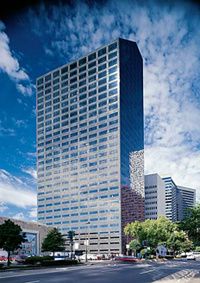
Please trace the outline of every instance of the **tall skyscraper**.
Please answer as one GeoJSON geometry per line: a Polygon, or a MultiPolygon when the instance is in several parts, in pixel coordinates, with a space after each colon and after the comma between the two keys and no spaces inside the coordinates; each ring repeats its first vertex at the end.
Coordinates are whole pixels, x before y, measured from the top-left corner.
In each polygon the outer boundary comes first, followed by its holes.
{"type": "Polygon", "coordinates": [[[123,228],[128,222],[144,219],[144,171],[143,150],[144,146],[143,123],[143,67],[142,58],[135,42],[119,39],[110,44],[102,47],[75,61],[54,70],[42,76],[37,79],[37,162],[38,184],[38,221],[48,225],[58,227],[62,233],[66,234],[69,230],[74,230],[76,234],[76,240],[80,245],[80,249],[85,250],[84,241],[89,240],[89,253],[121,253],[124,248],[126,239],[123,234],[123,228]]]}
{"type": "Polygon", "coordinates": [[[145,175],[145,218],[148,219],[156,219],[160,216],[166,216],[165,207],[165,184],[161,177],[157,174],[148,174],[150,175],[145,175]]]}

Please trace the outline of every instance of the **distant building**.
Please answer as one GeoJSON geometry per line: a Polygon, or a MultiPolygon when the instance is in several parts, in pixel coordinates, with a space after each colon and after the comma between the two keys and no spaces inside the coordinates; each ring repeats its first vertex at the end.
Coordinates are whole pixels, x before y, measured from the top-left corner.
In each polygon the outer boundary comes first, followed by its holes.
{"type": "Polygon", "coordinates": [[[189,208],[193,207],[196,203],[196,190],[194,189],[181,186],[177,186],[171,177],[165,177],[163,179],[165,183],[165,192],[166,212],[166,217],[170,219],[170,220],[174,222],[183,220],[185,217],[187,212],[187,208],[189,208]]]}
{"type": "Polygon", "coordinates": [[[187,213],[187,209],[193,207],[196,203],[196,190],[191,188],[180,186],[178,186],[177,195],[177,220],[180,221],[184,219],[186,217],[187,213]]]}
{"type": "Polygon", "coordinates": [[[177,186],[171,177],[166,177],[162,178],[157,174],[150,174],[145,176],[145,219],[156,219],[160,216],[166,216],[170,220],[174,222],[183,220],[186,216],[187,212],[187,208],[193,207],[196,203],[196,191],[195,189],[179,186],[177,186]]]}
{"type": "Polygon", "coordinates": [[[165,207],[166,217],[170,220],[174,222],[177,221],[177,187],[175,183],[174,182],[171,177],[166,177],[162,178],[165,184],[165,207]]]}
{"type": "Polygon", "coordinates": [[[161,177],[157,174],[148,174],[150,175],[145,175],[145,219],[156,219],[160,216],[165,216],[165,184],[161,177]]]}
{"type": "Polygon", "coordinates": [[[41,252],[41,248],[43,240],[46,236],[49,230],[53,229],[44,225],[34,222],[28,222],[20,220],[12,219],[5,217],[0,217],[0,224],[4,224],[5,220],[11,219],[10,220],[21,227],[22,231],[26,233],[26,242],[22,243],[22,248],[21,248],[19,253],[21,254],[30,255],[39,255],[41,252]]]}

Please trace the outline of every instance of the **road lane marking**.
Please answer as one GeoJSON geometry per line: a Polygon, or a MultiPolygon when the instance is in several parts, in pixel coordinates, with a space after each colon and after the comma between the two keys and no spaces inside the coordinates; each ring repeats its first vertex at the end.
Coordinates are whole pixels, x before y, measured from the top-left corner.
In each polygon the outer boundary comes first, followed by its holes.
{"type": "Polygon", "coordinates": [[[146,271],[141,272],[140,274],[150,273],[151,272],[155,271],[155,267],[154,269],[146,271]]]}
{"type": "Polygon", "coordinates": [[[27,281],[24,283],[36,283],[40,282],[40,280],[37,280],[33,281],[27,281]]]}
{"type": "MultiPolygon", "coordinates": [[[[36,271],[36,270],[25,271],[24,273],[17,274],[13,272],[12,273],[14,274],[10,275],[10,270],[9,272],[8,270],[9,274],[6,274],[3,276],[2,277],[0,273],[0,279],[10,278],[17,277],[29,276],[36,275],[40,275],[50,273],[56,273],[70,271],[68,272],[76,270],[88,272],[88,269],[95,269],[96,267],[97,266],[93,265],[91,266],[85,266],[81,267],[79,266],[73,267],[71,266],[67,267],[67,270],[63,270],[62,268],[49,269],[45,270],[39,269],[36,271]],[[33,271],[31,272],[29,271],[33,271]],[[33,272],[34,271],[34,274],[33,272]]],[[[103,268],[104,266],[102,265],[97,267],[103,268]]]]}
{"type": "MultiPolygon", "coordinates": [[[[197,269],[195,270],[184,269],[186,270],[181,270],[176,272],[172,274],[170,274],[166,276],[159,280],[156,280],[155,283],[168,282],[168,283],[172,281],[176,280],[175,282],[179,283],[179,282],[183,283],[182,282],[186,283],[188,282],[192,282],[196,279],[194,279],[195,275],[198,274],[199,271],[197,269]],[[193,281],[191,281],[192,279],[193,281]]],[[[199,280],[199,278],[197,278],[198,282],[199,280]]]]}

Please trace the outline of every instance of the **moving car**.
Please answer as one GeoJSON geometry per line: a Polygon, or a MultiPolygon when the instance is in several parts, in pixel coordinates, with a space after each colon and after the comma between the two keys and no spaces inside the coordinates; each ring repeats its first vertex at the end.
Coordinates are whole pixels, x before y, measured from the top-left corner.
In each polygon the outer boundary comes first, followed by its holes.
{"type": "Polygon", "coordinates": [[[132,256],[119,256],[115,257],[115,260],[123,262],[137,262],[138,260],[136,257],[132,256]]]}

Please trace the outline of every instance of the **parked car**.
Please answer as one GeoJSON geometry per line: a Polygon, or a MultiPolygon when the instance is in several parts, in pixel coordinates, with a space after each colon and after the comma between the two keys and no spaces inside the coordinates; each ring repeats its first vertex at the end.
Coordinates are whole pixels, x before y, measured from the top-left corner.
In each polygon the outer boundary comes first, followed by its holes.
{"type": "Polygon", "coordinates": [[[194,251],[193,250],[193,255],[194,255],[196,259],[200,259],[200,252],[194,251]]]}
{"type": "MultiPolygon", "coordinates": [[[[87,256],[87,260],[97,260],[98,258],[98,256],[94,254],[89,254],[88,252],[87,256]]],[[[85,259],[86,261],[86,254],[84,254],[78,257],[79,259],[84,261],[85,259]]]]}
{"type": "Polygon", "coordinates": [[[196,258],[194,254],[192,253],[190,254],[188,254],[186,258],[188,260],[196,260],[196,258]]]}

